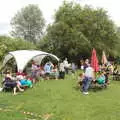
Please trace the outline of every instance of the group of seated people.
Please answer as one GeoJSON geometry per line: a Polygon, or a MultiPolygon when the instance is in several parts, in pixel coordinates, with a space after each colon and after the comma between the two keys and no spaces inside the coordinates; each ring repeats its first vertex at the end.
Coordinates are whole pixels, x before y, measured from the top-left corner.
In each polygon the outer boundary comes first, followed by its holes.
{"type": "MultiPolygon", "coordinates": [[[[98,85],[102,87],[107,87],[107,86],[109,83],[109,78],[108,80],[109,74],[110,73],[103,71],[101,72],[99,72],[95,79],[94,78],[91,82],[91,86],[92,84],[96,86],[98,85]]],[[[84,73],[80,73],[78,77],[77,83],[79,87],[82,86],[85,78],[84,73]]]]}
{"type": "Polygon", "coordinates": [[[31,88],[33,85],[33,84],[37,82],[38,77],[41,77],[48,80],[51,77],[57,79],[58,79],[59,75],[59,73],[57,65],[53,65],[50,61],[48,62],[43,66],[38,65],[34,62],[33,61],[31,70],[30,75],[28,75],[22,72],[17,72],[14,76],[14,78],[11,72],[9,71],[11,70],[6,70],[3,82],[2,83],[3,89],[1,90],[5,90],[11,88],[13,90],[13,94],[16,95],[17,93],[17,91],[23,92],[26,89],[23,89],[27,87],[31,88]]]}
{"type": "Polygon", "coordinates": [[[108,71],[109,73],[113,78],[113,80],[119,80],[120,78],[120,73],[119,68],[117,64],[113,65],[115,64],[109,64],[107,65],[102,65],[104,66],[100,68],[103,68],[100,70],[108,71]]]}
{"type": "Polygon", "coordinates": [[[25,87],[30,87],[30,88],[32,87],[34,83],[36,83],[39,78],[40,77],[44,79],[49,80],[51,78],[55,78],[57,80],[59,78],[63,79],[65,78],[60,76],[63,76],[60,74],[65,73],[65,69],[63,65],[61,69],[61,66],[60,69],[57,65],[53,65],[52,62],[49,61],[45,63],[45,64],[41,66],[35,63],[35,61],[32,61],[31,73],[30,71],[29,75],[30,74],[29,76],[26,74],[22,72],[18,72],[14,75],[16,76],[14,78],[13,76],[9,70],[7,70],[7,72],[5,74],[4,79],[2,83],[3,87],[3,90],[9,88],[13,89],[13,94],[16,95],[18,90],[21,92],[23,92],[25,87]]]}
{"type": "Polygon", "coordinates": [[[78,87],[79,86],[81,86],[83,93],[88,94],[88,88],[94,86],[98,86],[104,88],[102,87],[106,88],[108,84],[109,85],[110,83],[109,76],[111,76],[112,77],[113,75],[113,81],[114,79],[118,79],[120,78],[120,74],[119,71],[118,66],[111,63],[107,64],[104,64],[99,67],[99,70],[96,74],[93,69],[90,65],[88,61],[87,65],[86,63],[85,66],[83,64],[82,70],[83,72],[79,74],[77,82],[78,87]],[[85,91],[84,89],[85,87],[85,91]]]}
{"type": "Polygon", "coordinates": [[[32,64],[32,69],[31,67],[32,72],[31,70],[32,75],[31,75],[35,83],[35,81],[34,79],[38,78],[36,77],[41,77],[48,80],[50,77],[57,79],[59,75],[59,73],[57,65],[54,65],[49,61],[44,64],[46,65],[39,66],[41,65],[37,65],[34,61],[32,64]]]}
{"type": "Polygon", "coordinates": [[[17,72],[14,76],[14,78],[11,72],[9,71],[11,70],[6,70],[4,77],[4,79],[2,83],[3,89],[1,90],[5,90],[11,88],[13,90],[13,94],[16,95],[17,93],[17,91],[23,92],[25,90],[23,89],[27,87],[31,88],[33,85],[33,84],[37,82],[37,79],[38,81],[40,76],[42,78],[48,80],[51,78],[53,78],[58,79],[60,76],[59,72],[60,72],[58,67],[57,65],[53,65],[52,62],[49,61],[45,63],[46,64],[41,66],[37,64],[33,61],[32,60],[32,65],[31,70],[29,74],[29,76],[26,74],[25,74],[27,71],[25,73],[21,72],[17,72]]]}
{"type": "Polygon", "coordinates": [[[40,66],[41,65],[37,65],[34,61],[32,64],[32,78],[36,78],[36,76],[40,77],[38,76],[45,78],[47,80],[49,80],[51,78],[55,78],[56,79],[61,78],[59,79],[64,79],[66,73],[67,75],[68,73],[68,72],[70,69],[74,71],[75,73],[75,67],[74,66],[76,65],[72,64],[71,67],[69,63],[68,65],[65,61],[65,64],[63,60],[63,63],[62,61],[57,65],[58,64],[54,64],[50,61],[46,62],[45,64],[40,66]]]}
{"type": "Polygon", "coordinates": [[[109,83],[110,83],[109,78],[110,75],[114,75],[113,74],[114,69],[113,69],[112,65],[108,64],[109,65],[102,65],[102,67],[98,69],[100,70],[97,72],[94,71],[94,67],[93,69],[89,63],[89,62],[88,60],[84,66],[83,64],[82,70],[83,72],[79,74],[77,82],[77,85],[81,86],[81,87],[83,94],[88,94],[88,90],[91,86],[92,87],[98,86],[104,88],[102,87],[106,88],[109,83]]]}
{"type": "Polygon", "coordinates": [[[30,87],[30,89],[33,85],[31,78],[25,74],[21,73],[16,73],[16,75],[17,76],[13,77],[10,71],[7,71],[5,75],[3,82],[2,80],[3,90],[9,89],[13,89],[13,94],[16,95],[18,90],[21,92],[23,92],[25,87],[30,87]]]}
{"type": "Polygon", "coordinates": [[[113,73],[113,80],[119,80],[120,78],[120,73],[117,65],[115,65],[113,73]]]}

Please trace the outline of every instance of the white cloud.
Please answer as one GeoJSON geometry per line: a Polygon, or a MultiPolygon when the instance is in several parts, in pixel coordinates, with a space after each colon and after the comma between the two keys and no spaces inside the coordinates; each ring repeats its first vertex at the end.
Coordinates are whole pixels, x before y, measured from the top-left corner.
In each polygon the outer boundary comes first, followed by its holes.
{"type": "MultiPolygon", "coordinates": [[[[56,10],[61,5],[63,0],[4,0],[0,2],[0,16],[1,14],[0,23],[0,34],[8,34],[8,33],[10,30],[10,24],[9,24],[11,19],[15,14],[19,10],[23,7],[24,7],[29,4],[38,4],[40,8],[43,13],[44,18],[46,19],[47,23],[52,21],[55,9],[56,10]]],[[[72,0],[74,1],[75,1],[81,4],[82,5],[89,4],[87,5],[92,5],[94,7],[101,7],[107,10],[109,15],[114,20],[117,25],[120,25],[120,20],[119,9],[120,9],[119,5],[119,1],[117,0],[72,0]]],[[[71,0],[67,0],[70,1],[71,1],[71,0]]]]}

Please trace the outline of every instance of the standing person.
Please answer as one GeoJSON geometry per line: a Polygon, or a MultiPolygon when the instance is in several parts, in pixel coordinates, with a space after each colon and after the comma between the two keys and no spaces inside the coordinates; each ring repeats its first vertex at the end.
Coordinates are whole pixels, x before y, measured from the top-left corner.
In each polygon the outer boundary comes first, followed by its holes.
{"type": "Polygon", "coordinates": [[[61,61],[59,65],[59,77],[60,79],[64,79],[65,75],[65,67],[63,62],[61,61]]]}
{"type": "Polygon", "coordinates": [[[83,81],[83,87],[82,88],[83,94],[89,94],[88,91],[90,85],[92,80],[94,80],[94,70],[90,65],[89,63],[88,66],[85,70],[85,74],[84,75],[85,77],[83,81]]]}
{"type": "Polygon", "coordinates": [[[33,80],[33,84],[34,82],[35,84],[37,72],[38,68],[36,63],[33,61],[32,62],[32,69],[31,67],[32,71],[32,76],[31,76],[33,80]]]}
{"type": "Polygon", "coordinates": [[[72,71],[74,74],[76,70],[76,66],[74,62],[73,61],[71,65],[72,67],[72,71]]]}
{"type": "Polygon", "coordinates": [[[63,62],[65,70],[65,73],[68,74],[68,69],[69,65],[66,57],[65,60],[63,62]]]}

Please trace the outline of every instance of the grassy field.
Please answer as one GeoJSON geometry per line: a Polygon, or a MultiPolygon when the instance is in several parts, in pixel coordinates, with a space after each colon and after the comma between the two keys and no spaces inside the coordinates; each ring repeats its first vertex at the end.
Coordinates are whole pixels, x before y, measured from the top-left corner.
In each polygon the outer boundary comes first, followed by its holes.
{"type": "Polygon", "coordinates": [[[78,88],[77,90],[76,87],[76,79],[77,75],[69,75],[68,77],[67,75],[65,80],[56,80],[42,81],[36,84],[33,89],[28,89],[24,92],[23,93],[19,93],[17,96],[13,96],[11,92],[6,92],[8,93],[1,92],[0,95],[0,120],[120,120],[120,81],[111,81],[110,87],[109,85],[107,89],[100,89],[96,91],[92,90],[91,90],[89,95],[83,95],[78,88]]]}

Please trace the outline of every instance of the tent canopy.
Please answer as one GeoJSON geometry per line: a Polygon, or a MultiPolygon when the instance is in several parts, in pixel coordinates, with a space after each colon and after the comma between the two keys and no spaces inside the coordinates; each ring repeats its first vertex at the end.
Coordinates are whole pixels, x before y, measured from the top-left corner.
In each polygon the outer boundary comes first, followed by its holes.
{"type": "Polygon", "coordinates": [[[57,60],[58,62],[59,60],[60,59],[56,56],[52,54],[46,52],[34,50],[17,50],[19,51],[14,51],[7,53],[9,54],[5,56],[3,63],[3,68],[9,60],[13,58],[15,59],[17,66],[17,71],[22,72],[28,63],[29,61],[33,60],[37,63],[40,64],[44,57],[48,56],[57,60]]]}

